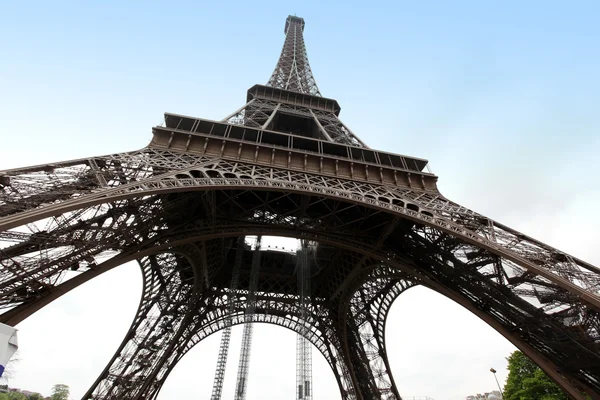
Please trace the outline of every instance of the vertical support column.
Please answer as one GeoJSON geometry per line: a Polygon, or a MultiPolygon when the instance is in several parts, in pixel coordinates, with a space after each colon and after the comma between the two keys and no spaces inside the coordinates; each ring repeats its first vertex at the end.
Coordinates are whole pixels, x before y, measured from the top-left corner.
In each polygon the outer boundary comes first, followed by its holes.
{"type": "Polygon", "coordinates": [[[237,301],[237,293],[236,293],[239,283],[239,274],[241,266],[245,240],[243,235],[238,239],[237,244],[236,255],[233,268],[229,294],[227,299],[228,303],[228,312],[229,316],[227,319],[226,326],[223,331],[220,344],[216,370],[213,385],[211,400],[220,400],[222,392],[230,341],[232,326],[232,317],[236,301],[237,301]]]}
{"type": "Polygon", "coordinates": [[[301,326],[300,331],[297,336],[296,375],[297,400],[312,400],[312,353],[311,344],[307,338],[310,330],[307,319],[310,312],[309,308],[311,300],[311,290],[310,286],[311,274],[309,258],[309,248],[306,240],[302,240],[300,249],[297,251],[298,257],[296,269],[300,311],[299,319],[301,326]]]}
{"type": "Polygon", "coordinates": [[[251,322],[252,316],[255,311],[256,292],[258,284],[259,274],[261,255],[260,251],[262,236],[258,236],[254,250],[250,275],[249,289],[247,299],[247,304],[244,329],[242,343],[235,393],[235,400],[245,400],[246,396],[247,382],[252,341],[253,325],[251,322]]]}

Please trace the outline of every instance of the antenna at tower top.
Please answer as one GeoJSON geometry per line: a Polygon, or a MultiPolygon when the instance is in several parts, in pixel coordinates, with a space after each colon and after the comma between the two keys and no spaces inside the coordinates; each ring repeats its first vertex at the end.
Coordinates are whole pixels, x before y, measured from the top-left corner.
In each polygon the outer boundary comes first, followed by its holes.
{"type": "Polygon", "coordinates": [[[299,24],[301,27],[303,32],[305,24],[304,19],[299,17],[291,15],[287,17],[285,26],[284,31],[285,34],[287,34],[289,26],[292,24],[299,24]]]}

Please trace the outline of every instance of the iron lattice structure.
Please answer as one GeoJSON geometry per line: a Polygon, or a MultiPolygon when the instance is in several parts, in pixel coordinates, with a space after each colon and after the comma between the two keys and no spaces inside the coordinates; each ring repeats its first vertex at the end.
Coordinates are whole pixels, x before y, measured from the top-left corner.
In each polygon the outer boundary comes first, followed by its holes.
{"type": "Polygon", "coordinates": [[[309,257],[312,249],[309,245],[307,241],[303,241],[301,247],[297,253],[296,273],[297,279],[298,301],[300,305],[300,311],[299,320],[301,324],[301,332],[297,335],[296,352],[296,400],[313,400],[312,387],[312,358],[311,345],[309,339],[311,327],[307,317],[310,313],[310,292],[311,270],[309,257]]]}
{"type": "Polygon", "coordinates": [[[249,321],[276,324],[304,334],[332,367],[343,399],[401,399],[387,359],[385,331],[386,317],[394,299],[413,285],[424,285],[452,299],[489,324],[536,362],[574,399],[583,399],[582,391],[600,399],[600,269],[446,199],[436,188],[437,177],[427,170],[427,160],[368,149],[338,118],[340,108],[337,101],[320,96],[308,65],[302,34],[303,19],[287,17],[285,46],[269,85],[251,87],[245,105],[221,122],[165,113],[164,125],[154,127],[152,141],[143,150],[0,171],[0,305],[4,310],[0,321],[13,326],[70,290],[123,263],[137,260],[143,273],[143,292],[139,309],[125,338],[84,399],[154,399],[176,363],[196,344],[214,332],[249,321]],[[300,306],[294,255],[271,251],[261,251],[261,268],[251,304],[255,312],[247,315],[253,253],[237,239],[248,234],[292,237],[316,243],[307,307],[300,306]],[[238,287],[230,288],[237,253],[241,258],[238,287]]]}
{"type": "Polygon", "coordinates": [[[240,358],[238,368],[238,372],[234,400],[245,400],[247,392],[248,377],[253,331],[252,317],[256,312],[256,294],[258,287],[258,282],[260,273],[261,255],[260,251],[262,236],[258,236],[253,254],[248,287],[248,292],[246,298],[246,303],[245,318],[246,322],[243,329],[242,343],[240,353],[240,358]]]}
{"type": "MultiPolygon", "coordinates": [[[[220,400],[225,376],[232,326],[230,322],[223,330],[220,343],[216,370],[213,384],[213,388],[211,396],[211,400],[220,400]]],[[[244,237],[239,237],[238,242],[235,260],[233,266],[231,283],[229,289],[231,293],[228,298],[229,304],[228,313],[231,315],[235,309],[236,303],[235,299],[237,294],[236,291],[239,284],[239,273],[241,266],[244,247],[244,237]]]]}

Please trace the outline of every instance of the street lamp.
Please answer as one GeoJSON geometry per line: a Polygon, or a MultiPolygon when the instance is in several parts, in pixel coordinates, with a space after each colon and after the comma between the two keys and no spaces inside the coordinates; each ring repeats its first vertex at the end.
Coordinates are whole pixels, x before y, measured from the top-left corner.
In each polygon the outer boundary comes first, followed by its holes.
{"type": "Polygon", "coordinates": [[[500,391],[500,393],[503,400],[503,393],[498,381],[497,377],[496,376],[496,370],[494,368],[490,368],[490,372],[492,372],[493,373],[499,389],[500,391]]]}

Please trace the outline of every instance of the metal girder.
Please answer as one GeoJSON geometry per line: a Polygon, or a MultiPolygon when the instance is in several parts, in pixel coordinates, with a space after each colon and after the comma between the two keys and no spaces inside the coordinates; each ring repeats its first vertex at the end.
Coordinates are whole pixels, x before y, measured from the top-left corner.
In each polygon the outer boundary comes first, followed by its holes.
{"type": "Polygon", "coordinates": [[[245,311],[246,322],[244,325],[238,370],[235,392],[234,396],[235,400],[245,400],[247,391],[249,369],[253,332],[252,315],[256,312],[257,302],[257,293],[261,261],[261,246],[262,236],[258,236],[255,243],[255,247],[253,251],[251,267],[248,287],[248,291],[246,299],[247,305],[245,311]]]}
{"type": "Polygon", "coordinates": [[[311,327],[307,320],[307,316],[310,312],[310,306],[312,295],[310,282],[313,269],[309,257],[314,256],[315,248],[309,245],[308,241],[302,241],[301,246],[297,253],[296,271],[298,291],[298,300],[300,308],[300,312],[299,319],[302,327],[301,332],[297,335],[296,354],[296,400],[313,400],[312,370],[312,356],[309,338],[311,327]]]}
{"type": "MultiPolygon", "coordinates": [[[[223,330],[219,350],[217,363],[211,396],[211,400],[220,400],[222,392],[229,349],[231,333],[232,330],[231,321],[229,323],[223,330]]],[[[237,239],[237,245],[235,251],[235,259],[233,265],[231,282],[230,287],[230,293],[227,299],[228,305],[228,312],[232,315],[235,309],[236,300],[233,296],[237,296],[237,291],[239,284],[239,276],[242,263],[242,259],[244,251],[244,236],[237,239]]]]}

